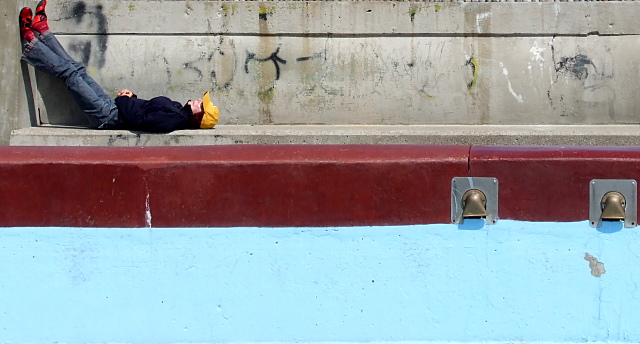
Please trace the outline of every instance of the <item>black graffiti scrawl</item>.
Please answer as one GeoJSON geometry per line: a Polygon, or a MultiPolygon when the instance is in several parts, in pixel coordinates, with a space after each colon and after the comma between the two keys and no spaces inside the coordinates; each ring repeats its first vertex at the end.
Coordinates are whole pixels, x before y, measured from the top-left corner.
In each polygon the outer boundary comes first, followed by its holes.
{"type": "Polygon", "coordinates": [[[287,61],[279,57],[278,54],[280,50],[280,47],[278,47],[275,52],[272,53],[269,57],[265,58],[257,58],[255,54],[247,51],[247,56],[245,60],[245,73],[249,74],[249,69],[248,67],[249,63],[253,60],[260,62],[272,61],[274,64],[276,72],[276,80],[279,80],[280,76],[280,68],[279,64],[286,64],[287,61]]]}
{"type": "Polygon", "coordinates": [[[563,73],[569,73],[579,80],[586,80],[589,74],[588,66],[592,66],[597,73],[597,69],[593,62],[587,56],[582,54],[579,54],[573,57],[561,57],[559,62],[556,63],[555,68],[556,72],[563,73]]]}
{"type": "MultiPolygon", "coordinates": [[[[108,35],[108,23],[106,15],[104,13],[102,5],[97,5],[92,9],[88,9],[85,1],[79,1],[73,5],[70,11],[70,16],[75,19],[77,25],[82,24],[85,20],[89,20],[90,26],[97,28],[97,34],[95,40],[97,46],[96,55],[96,61],[95,65],[99,68],[104,67],[106,60],[106,55],[108,35]]],[[[84,64],[88,66],[94,46],[93,39],[75,43],[70,46],[70,50],[79,55],[84,64]]]]}
{"type": "Polygon", "coordinates": [[[614,68],[613,64],[615,60],[611,55],[610,50],[607,46],[593,46],[588,53],[572,50],[559,52],[554,38],[550,44],[555,76],[551,85],[547,92],[547,97],[553,112],[559,113],[561,117],[568,117],[567,123],[581,121],[589,123],[603,114],[608,113],[611,123],[616,123],[616,113],[614,104],[616,95],[616,84],[614,80],[614,68]]]}

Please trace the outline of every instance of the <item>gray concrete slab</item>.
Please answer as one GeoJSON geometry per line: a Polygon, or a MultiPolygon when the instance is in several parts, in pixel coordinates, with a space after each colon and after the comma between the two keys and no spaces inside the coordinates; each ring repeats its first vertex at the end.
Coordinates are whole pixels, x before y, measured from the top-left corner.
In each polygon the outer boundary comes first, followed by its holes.
{"type": "Polygon", "coordinates": [[[446,1],[199,1],[97,0],[58,0],[49,7],[59,33],[80,34],[90,33],[171,35],[177,33],[200,35],[222,34],[235,35],[298,35],[302,34],[319,35],[404,35],[463,34],[534,35],[639,34],[640,28],[636,24],[640,3],[631,1],[543,2],[534,1],[512,2],[446,1]]]}
{"type": "Polygon", "coordinates": [[[558,126],[536,125],[413,125],[409,126],[395,125],[337,125],[333,126],[311,125],[220,125],[211,130],[191,130],[177,131],[167,134],[154,134],[125,131],[104,131],[85,129],[43,126],[12,131],[11,145],[73,146],[166,146],[191,145],[256,144],[405,144],[508,145],[521,146],[530,145],[585,146],[640,146],[640,125],[572,125],[558,126]]]}
{"type": "Polygon", "coordinates": [[[0,81],[0,143],[8,143],[10,130],[24,128],[11,134],[11,142],[68,142],[94,144],[201,144],[238,142],[387,143],[435,143],[538,144],[542,142],[566,144],[635,144],[635,136],[621,129],[621,136],[595,133],[593,141],[582,134],[569,135],[563,132],[540,136],[534,133],[542,125],[588,125],[578,130],[581,134],[600,127],[594,124],[616,125],[620,128],[633,128],[639,123],[640,57],[640,26],[636,25],[640,1],[569,2],[387,1],[262,1],[56,0],[48,5],[50,25],[73,57],[86,63],[88,71],[112,96],[125,87],[146,99],[163,94],[182,103],[210,90],[221,111],[219,134],[226,128],[238,128],[222,135],[197,133],[160,135],[121,133],[84,134],[76,131],[51,132],[50,140],[41,135],[51,128],[28,129],[42,124],[83,126],[87,122],[60,81],[19,64],[20,46],[16,23],[17,11],[22,5],[35,6],[36,0],[19,0],[3,8],[5,30],[0,36],[7,48],[0,53],[3,77],[0,81]],[[512,125],[531,125],[520,139],[516,133],[501,133],[512,125]],[[400,132],[396,135],[376,132],[376,125],[400,132]],[[340,138],[340,128],[351,128],[340,138]],[[417,131],[401,129],[415,124],[417,131]],[[77,139],[67,138],[73,132],[79,133],[77,139]],[[366,124],[362,133],[354,129],[366,124]],[[455,126],[457,130],[440,129],[455,126]]]}
{"type": "MultiPolygon", "coordinates": [[[[130,89],[146,100],[162,94],[181,102],[199,97],[209,89],[221,112],[220,124],[365,124],[369,125],[490,124],[617,124],[640,123],[640,98],[634,96],[640,89],[640,81],[637,77],[640,55],[628,47],[640,46],[640,36],[591,37],[384,37],[320,38],[272,37],[270,42],[255,36],[234,37],[178,36],[167,39],[163,37],[116,36],[109,39],[109,47],[103,55],[96,53],[89,61],[102,61],[102,67],[89,64],[89,72],[113,97],[123,88],[130,89]],[[277,62],[267,58],[277,52],[277,62]]],[[[63,125],[82,124],[83,117],[70,98],[61,81],[40,73],[37,86],[43,104],[38,107],[41,123],[63,125]]],[[[68,47],[83,46],[83,38],[61,35],[60,41],[68,47]]]]}
{"type": "Polygon", "coordinates": [[[15,1],[5,1],[0,8],[0,42],[2,42],[2,49],[0,49],[0,89],[0,145],[9,143],[10,132],[16,128],[30,125],[27,107],[27,97],[31,95],[30,90],[24,87],[24,78],[30,78],[28,73],[22,74],[26,70],[20,62],[20,42],[18,24],[18,14],[19,8],[15,1]]]}

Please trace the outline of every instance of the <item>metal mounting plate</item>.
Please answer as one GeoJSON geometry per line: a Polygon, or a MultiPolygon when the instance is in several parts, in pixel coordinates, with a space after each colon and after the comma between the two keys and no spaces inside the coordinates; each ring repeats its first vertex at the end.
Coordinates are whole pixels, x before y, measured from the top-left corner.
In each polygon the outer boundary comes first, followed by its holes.
{"type": "Polygon", "coordinates": [[[463,213],[462,202],[462,197],[466,191],[473,189],[477,189],[483,192],[486,198],[486,207],[487,215],[485,222],[488,226],[496,223],[498,219],[498,181],[496,178],[488,177],[454,177],[452,180],[451,205],[451,219],[453,223],[459,224],[463,222],[462,213],[463,213]]]}
{"type": "Polygon", "coordinates": [[[602,227],[601,214],[602,216],[601,202],[604,195],[610,191],[616,191],[623,195],[626,202],[624,227],[630,228],[637,226],[637,184],[635,180],[619,179],[595,179],[590,182],[589,203],[589,220],[591,227],[602,227]]]}

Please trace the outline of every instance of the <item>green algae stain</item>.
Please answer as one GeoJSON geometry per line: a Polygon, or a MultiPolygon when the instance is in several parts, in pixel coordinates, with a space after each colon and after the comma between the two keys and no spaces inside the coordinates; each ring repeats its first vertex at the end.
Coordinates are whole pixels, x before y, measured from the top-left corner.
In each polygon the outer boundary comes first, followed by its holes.
{"type": "Polygon", "coordinates": [[[419,90],[419,92],[422,96],[426,98],[431,99],[435,98],[435,96],[431,95],[423,90],[419,90]]]}
{"type": "MultiPolygon", "coordinates": [[[[418,12],[421,12],[427,10],[428,7],[417,7],[417,5],[412,5],[409,10],[408,13],[412,22],[415,20],[415,17],[418,12]]],[[[442,6],[440,5],[436,5],[434,6],[435,12],[440,12],[438,11],[442,10],[442,6]]]]}
{"type": "Polygon", "coordinates": [[[260,7],[259,10],[259,14],[272,14],[276,10],[275,6],[271,6],[273,7],[260,7]]]}
{"type": "MultiPolygon", "coordinates": [[[[416,5],[412,5],[409,10],[408,13],[410,17],[411,21],[414,21],[417,13],[424,11],[428,9],[428,7],[417,7],[416,5]]],[[[442,6],[440,5],[436,5],[434,6],[435,12],[440,12],[438,11],[442,10],[442,6]]]]}
{"type": "Polygon", "coordinates": [[[267,16],[268,16],[272,15],[275,11],[276,10],[275,6],[270,6],[272,7],[260,7],[259,10],[259,19],[263,20],[267,20],[267,16]]]}
{"type": "Polygon", "coordinates": [[[86,66],[86,70],[89,75],[93,77],[95,77],[98,71],[99,70],[95,67],[91,66],[87,67],[86,66]]]}
{"type": "Polygon", "coordinates": [[[230,5],[222,5],[222,12],[225,14],[231,14],[231,15],[235,14],[236,8],[236,6],[234,5],[228,6],[230,5]]]}
{"type": "Polygon", "coordinates": [[[114,16],[116,12],[119,8],[120,4],[116,2],[107,12],[109,17],[114,16]]]}
{"type": "Polygon", "coordinates": [[[408,13],[410,17],[411,22],[413,22],[415,19],[415,15],[423,10],[422,8],[412,4],[410,8],[408,13]]]}
{"type": "Polygon", "coordinates": [[[274,87],[271,87],[265,91],[261,92],[258,93],[258,97],[260,101],[265,102],[270,102],[273,98],[275,93],[274,91],[274,87]]]}
{"type": "Polygon", "coordinates": [[[134,5],[132,4],[130,4],[128,8],[130,11],[135,11],[136,9],[134,5]]]}

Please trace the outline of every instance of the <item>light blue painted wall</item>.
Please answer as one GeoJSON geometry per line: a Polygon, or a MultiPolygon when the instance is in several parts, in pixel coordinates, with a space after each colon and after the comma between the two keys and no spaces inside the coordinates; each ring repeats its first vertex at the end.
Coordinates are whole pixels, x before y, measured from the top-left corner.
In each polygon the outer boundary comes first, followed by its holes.
{"type": "Polygon", "coordinates": [[[565,342],[601,341],[640,342],[640,245],[638,230],[610,227],[600,232],[586,223],[531,223],[501,220],[496,226],[463,225],[437,225],[389,227],[320,228],[99,229],[69,228],[0,228],[0,343],[75,343],[98,342],[121,343],[238,342],[498,341],[542,341],[565,342]],[[605,265],[606,273],[599,278],[592,276],[584,253],[590,253],[605,265]]]}

